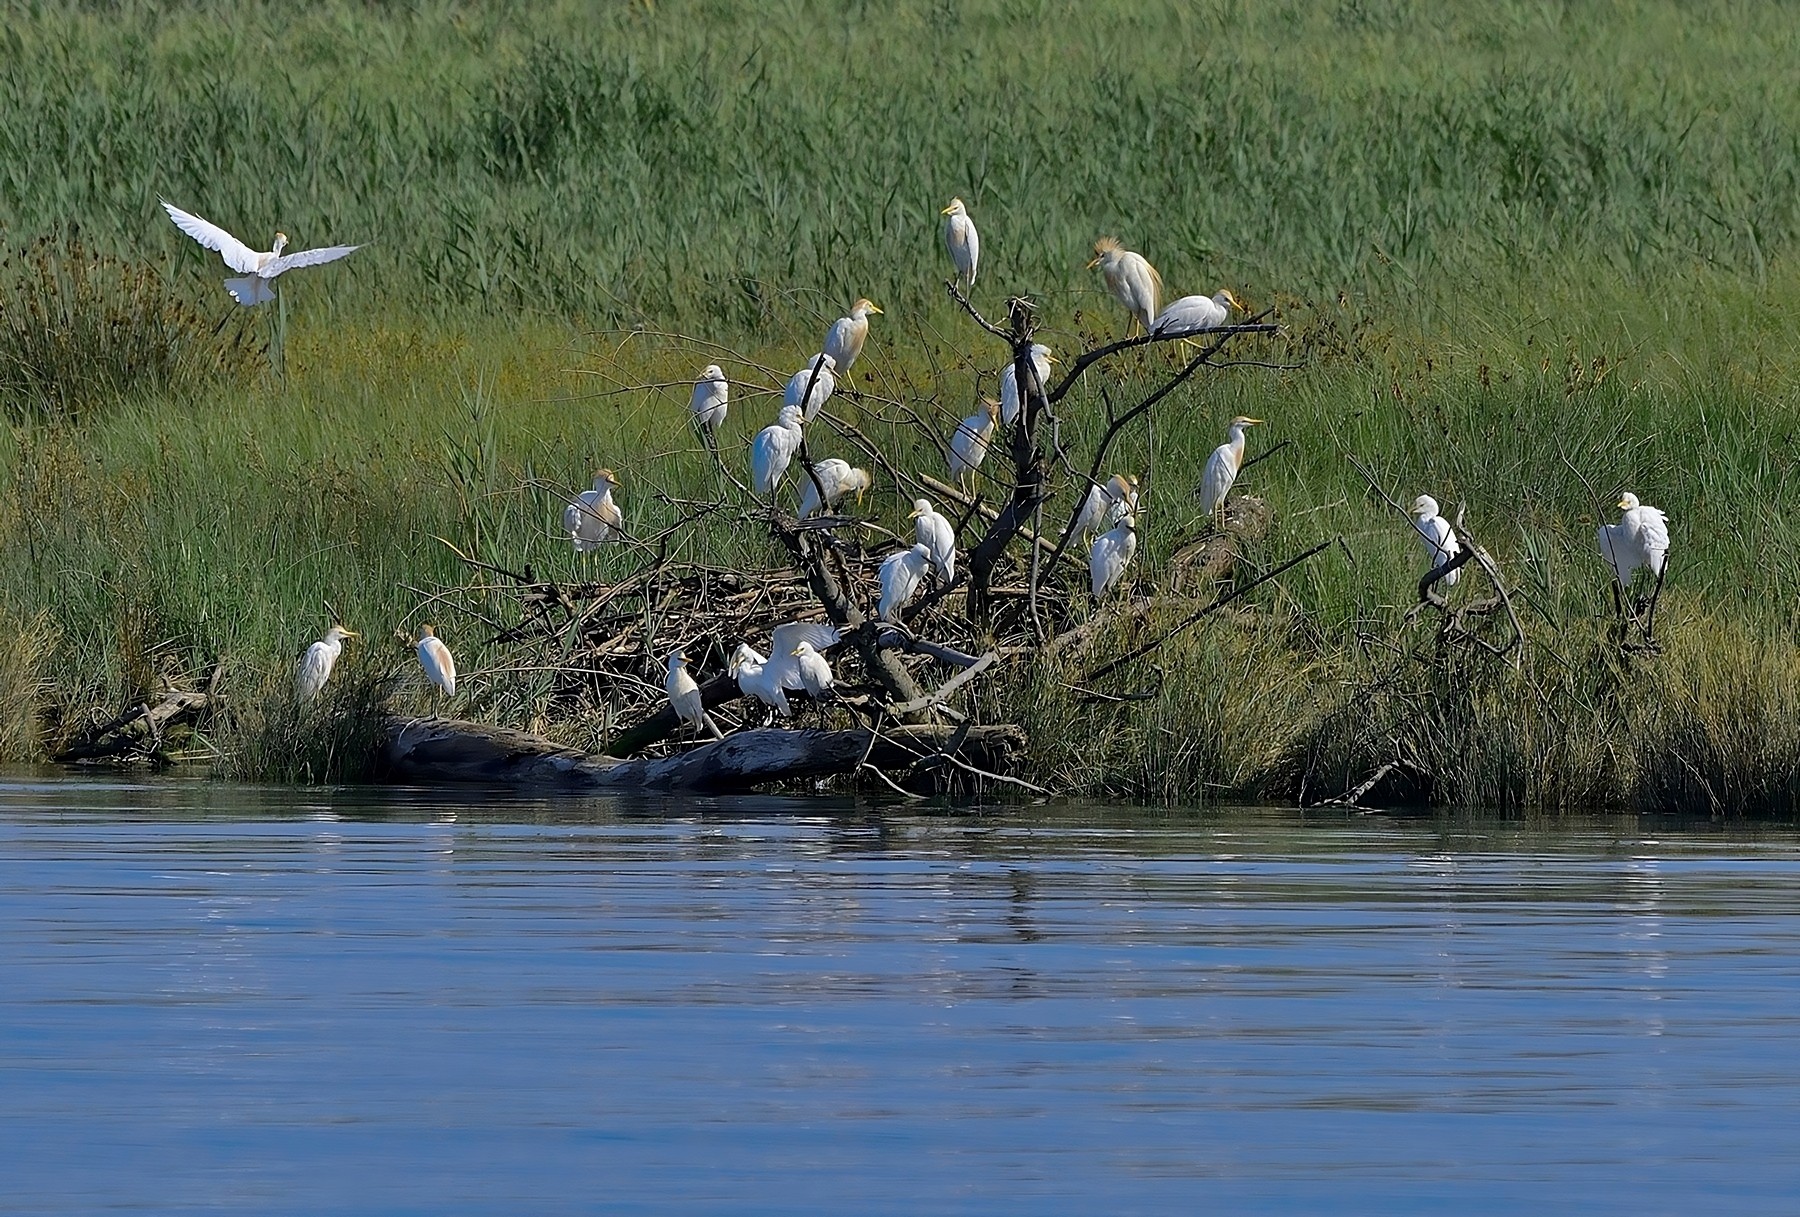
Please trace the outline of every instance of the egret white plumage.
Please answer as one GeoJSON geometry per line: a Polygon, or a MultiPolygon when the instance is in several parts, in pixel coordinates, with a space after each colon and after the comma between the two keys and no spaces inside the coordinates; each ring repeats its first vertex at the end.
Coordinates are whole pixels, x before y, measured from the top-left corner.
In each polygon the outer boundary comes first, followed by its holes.
{"type": "Polygon", "coordinates": [[[328,680],[342,652],[344,640],[360,636],[355,632],[334,623],[322,639],[308,646],[298,661],[295,676],[295,688],[297,700],[310,701],[317,697],[328,680]]]}
{"type": "Polygon", "coordinates": [[[822,700],[830,694],[835,684],[835,676],[827,659],[809,641],[801,640],[792,652],[797,672],[806,691],[815,700],[822,700]]]}
{"type": "Polygon", "coordinates": [[[916,543],[911,548],[893,554],[883,562],[879,570],[879,577],[882,590],[878,608],[878,618],[891,621],[897,620],[899,611],[915,596],[932,562],[930,549],[924,543],[916,543]]]}
{"type": "Polygon", "coordinates": [[[752,488],[758,496],[773,496],[802,441],[802,414],[799,406],[784,406],[779,413],[777,422],[759,432],[752,443],[752,488]]]}
{"type": "Polygon", "coordinates": [[[908,517],[915,521],[915,540],[926,547],[932,564],[942,582],[948,583],[954,577],[955,561],[955,537],[953,528],[947,518],[935,510],[928,499],[918,498],[913,501],[913,510],[908,517]]]}
{"type": "Polygon", "coordinates": [[[696,730],[704,729],[716,739],[723,738],[722,733],[706,711],[698,684],[687,669],[688,659],[679,647],[670,652],[667,662],[665,689],[670,706],[680,720],[696,730]]]}
{"type": "Polygon", "coordinates": [[[978,268],[980,243],[977,231],[963,201],[958,196],[940,213],[946,217],[943,234],[946,247],[957,273],[969,288],[973,286],[978,268]]]}
{"type": "Polygon", "coordinates": [[[1151,327],[1151,332],[1156,335],[1169,335],[1195,333],[1226,325],[1232,309],[1243,311],[1243,306],[1227,288],[1210,297],[1198,295],[1183,297],[1168,304],[1157,317],[1151,327]]]}
{"type": "Polygon", "coordinates": [[[1601,554],[1613,570],[1621,587],[1628,587],[1638,567],[1647,568],[1653,577],[1661,578],[1666,565],[1669,541],[1667,516],[1661,509],[1641,504],[1635,493],[1627,492],[1622,494],[1616,505],[1622,513],[1619,523],[1599,525],[1596,537],[1601,554]]]}
{"type": "Polygon", "coordinates": [[[1157,312],[1157,303],[1162,291],[1162,282],[1155,268],[1140,254],[1124,249],[1116,237],[1101,237],[1094,244],[1095,257],[1088,265],[1089,270],[1097,266],[1102,270],[1107,288],[1132,317],[1149,331],[1157,312]]]}
{"type": "Polygon", "coordinates": [[[1095,539],[1089,553],[1090,578],[1092,594],[1097,600],[1120,582],[1136,551],[1138,540],[1135,530],[1135,517],[1127,514],[1120,523],[1095,539]]]}
{"type": "Polygon", "coordinates": [[[821,351],[832,357],[838,373],[847,374],[862,353],[869,330],[869,315],[880,314],[884,311],[866,298],[858,298],[847,315],[836,320],[829,329],[821,351]]]}
{"type": "Polygon", "coordinates": [[[791,716],[791,707],[786,696],[786,691],[806,689],[797,654],[802,643],[808,644],[817,652],[837,644],[842,636],[835,626],[820,622],[790,622],[777,627],[772,633],[771,654],[766,656],[741,642],[733,653],[728,670],[745,694],[771,707],[782,717],[791,716]]]}
{"type": "Polygon", "coordinates": [[[801,488],[799,518],[806,519],[819,512],[821,508],[819,487],[823,487],[825,494],[823,507],[834,510],[847,495],[854,493],[860,503],[864,492],[873,484],[869,471],[853,467],[847,462],[837,458],[828,458],[814,463],[813,469],[817,479],[817,486],[813,477],[804,476],[804,469],[796,476],[801,488]]]}
{"type": "MultiPolygon", "coordinates": [[[[1447,564],[1461,553],[1461,546],[1453,527],[1440,515],[1438,502],[1428,494],[1416,497],[1410,511],[1415,518],[1414,525],[1426,553],[1430,569],[1434,570],[1447,564]]],[[[1444,575],[1440,581],[1447,587],[1458,582],[1461,572],[1459,568],[1444,575]]]]}
{"type": "MultiPolygon", "coordinates": [[[[1015,425],[1022,411],[1022,399],[1017,381],[1017,363],[1010,363],[1002,370],[1000,382],[1000,421],[1009,426],[1015,425]]],[[[1046,344],[1036,343],[1030,349],[1030,360],[1041,390],[1048,391],[1050,366],[1056,362],[1046,344]]]]}
{"type": "Polygon", "coordinates": [[[445,643],[436,635],[434,626],[427,624],[421,626],[421,636],[416,647],[419,661],[429,681],[444,693],[445,697],[454,697],[457,677],[454,658],[445,643]]]}
{"type": "Polygon", "coordinates": [[[729,661],[727,671],[735,680],[744,695],[769,707],[780,717],[791,717],[792,710],[778,672],[770,670],[767,658],[746,645],[740,644],[729,661]]]}
{"type": "Polygon", "coordinates": [[[811,422],[835,390],[836,382],[834,373],[835,361],[830,354],[821,353],[816,355],[800,370],[794,373],[786,385],[784,396],[784,406],[801,407],[803,421],[811,422]]]}
{"type": "Polygon", "coordinates": [[[695,424],[708,436],[722,425],[727,417],[729,400],[729,383],[719,365],[709,364],[702,371],[694,386],[690,401],[690,407],[695,424]]]}
{"type": "Polygon", "coordinates": [[[178,208],[164,200],[162,205],[176,226],[206,249],[218,252],[227,266],[241,276],[224,280],[227,290],[241,306],[254,306],[274,299],[272,281],[285,271],[324,264],[345,257],[361,247],[356,245],[324,247],[284,254],[289,239],[285,233],[276,232],[271,251],[253,251],[243,242],[219,226],[178,208]]]}
{"type": "Polygon", "coordinates": [[[576,553],[585,553],[597,549],[607,541],[622,533],[622,512],[612,498],[613,490],[621,484],[611,469],[601,469],[594,478],[592,489],[581,492],[565,508],[563,515],[563,529],[572,542],[576,553]]]}
{"type": "Polygon", "coordinates": [[[966,491],[973,475],[985,459],[996,424],[1000,407],[998,401],[984,400],[981,410],[961,421],[951,439],[948,465],[951,474],[966,491]]]}
{"type": "Polygon", "coordinates": [[[1115,474],[1103,485],[1090,486],[1075,524],[1073,536],[1077,541],[1084,541],[1094,535],[1119,523],[1125,515],[1135,512],[1138,503],[1137,480],[1133,475],[1115,474]]]}
{"type": "Polygon", "coordinates": [[[1245,446],[1245,429],[1249,426],[1261,424],[1262,420],[1239,415],[1229,424],[1227,442],[1215,449],[1206,463],[1198,493],[1203,510],[1208,514],[1221,513],[1229,490],[1235,481],[1242,466],[1245,446]]]}

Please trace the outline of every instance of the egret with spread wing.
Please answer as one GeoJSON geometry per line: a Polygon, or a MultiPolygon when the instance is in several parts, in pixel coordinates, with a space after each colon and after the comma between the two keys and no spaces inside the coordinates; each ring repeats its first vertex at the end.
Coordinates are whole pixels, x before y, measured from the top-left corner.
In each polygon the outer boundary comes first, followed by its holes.
{"type": "Polygon", "coordinates": [[[319,265],[340,259],[359,249],[356,245],[323,247],[286,254],[287,235],[276,232],[271,252],[253,251],[243,242],[222,228],[163,201],[162,205],[178,228],[205,248],[219,253],[228,267],[241,275],[224,281],[227,289],[240,306],[254,306],[275,299],[272,281],[287,270],[319,265]]]}

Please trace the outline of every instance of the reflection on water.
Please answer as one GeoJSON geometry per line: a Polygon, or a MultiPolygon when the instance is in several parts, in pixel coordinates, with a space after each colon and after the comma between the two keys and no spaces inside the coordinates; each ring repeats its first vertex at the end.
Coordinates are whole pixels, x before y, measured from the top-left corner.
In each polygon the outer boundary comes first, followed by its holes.
{"type": "Polygon", "coordinates": [[[414,792],[298,792],[190,784],[14,780],[0,786],[0,1212],[514,1213],[712,1211],[784,1213],[1233,1212],[1790,1211],[1800,1178],[1789,1131],[1800,1088],[1794,1012],[1800,1005],[1800,853],[1790,832],[1745,836],[1607,822],[1566,830],[1304,819],[1293,812],[1180,814],[1076,806],[961,817],[788,800],[538,802],[414,792]]]}

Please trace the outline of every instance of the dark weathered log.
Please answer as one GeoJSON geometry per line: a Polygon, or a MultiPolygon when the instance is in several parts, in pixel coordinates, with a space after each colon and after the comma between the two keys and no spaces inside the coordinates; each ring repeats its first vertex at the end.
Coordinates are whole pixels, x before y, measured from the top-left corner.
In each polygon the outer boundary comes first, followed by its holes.
{"type": "Polygon", "coordinates": [[[141,703],[107,722],[89,730],[53,758],[60,763],[77,763],[103,760],[120,761],[157,757],[162,751],[165,739],[172,730],[194,724],[211,708],[212,699],[207,693],[185,690],[169,690],[156,704],[141,703]]]}
{"type": "MultiPolygon", "coordinates": [[[[386,762],[392,779],[428,783],[476,783],[597,790],[740,791],[771,783],[853,773],[867,763],[890,769],[905,768],[940,754],[957,729],[933,726],[906,726],[880,732],[766,729],[747,730],[670,757],[629,761],[587,754],[523,732],[453,719],[390,719],[386,762]]],[[[965,728],[958,755],[974,766],[1001,772],[1026,743],[1022,728],[1007,726],[965,728]]]]}

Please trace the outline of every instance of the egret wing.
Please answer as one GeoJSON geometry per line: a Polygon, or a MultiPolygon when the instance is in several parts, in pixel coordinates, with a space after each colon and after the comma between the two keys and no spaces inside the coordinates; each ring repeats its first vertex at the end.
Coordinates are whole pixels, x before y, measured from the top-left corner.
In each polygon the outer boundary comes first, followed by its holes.
{"type": "Polygon", "coordinates": [[[164,200],[162,205],[178,228],[205,248],[220,253],[227,266],[233,270],[246,273],[256,271],[260,255],[224,229],[202,218],[183,211],[164,200]]]}
{"type": "Polygon", "coordinates": [[[269,278],[291,269],[315,266],[340,259],[360,249],[361,245],[346,245],[310,249],[290,254],[271,260],[263,269],[263,274],[269,278]]]}
{"type": "Polygon", "coordinates": [[[810,642],[815,649],[822,651],[836,644],[842,636],[836,627],[824,622],[790,622],[777,627],[773,630],[771,646],[772,655],[767,662],[767,670],[777,677],[781,687],[791,689],[803,688],[798,661],[793,652],[801,641],[810,642]]]}

